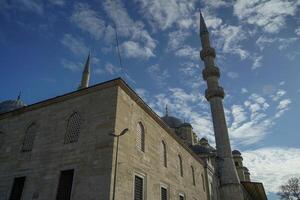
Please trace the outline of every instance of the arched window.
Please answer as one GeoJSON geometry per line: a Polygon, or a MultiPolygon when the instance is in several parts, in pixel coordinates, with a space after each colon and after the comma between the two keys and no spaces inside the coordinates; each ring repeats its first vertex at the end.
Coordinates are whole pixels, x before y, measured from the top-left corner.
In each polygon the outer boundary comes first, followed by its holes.
{"type": "Polygon", "coordinates": [[[37,125],[34,123],[33,123],[29,125],[26,130],[25,133],[22,145],[22,147],[21,151],[24,152],[28,152],[32,151],[34,142],[37,129],[37,125]]]}
{"type": "Polygon", "coordinates": [[[167,152],[166,145],[164,141],[162,141],[161,144],[161,160],[164,167],[167,167],[167,152]]]}
{"type": "Polygon", "coordinates": [[[68,120],[66,132],[64,142],[65,144],[77,142],[79,137],[81,121],[80,119],[80,115],[76,112],[74,112],[69,118],[68,120]]]}
{"type": "Polygon", "coordinates": [[[191,170],[192,176],[193,185],[197,184],[195,182],[195,177],[194,168],[195,167],[191,166],[191,170]]]}
{"type": "Polygon", "coordinates": [[[182,159],[180,155],[178,155],[179,163],[180,176],[183,177],[183,168],[182,159]]]}
{"type": "Polygon", "coordinates": [[[137,130],[136,141],[136,145],[139,150],[143,152],[145,151],[145,133],[143,124],[140,121],[137,125],[137,130]]]}

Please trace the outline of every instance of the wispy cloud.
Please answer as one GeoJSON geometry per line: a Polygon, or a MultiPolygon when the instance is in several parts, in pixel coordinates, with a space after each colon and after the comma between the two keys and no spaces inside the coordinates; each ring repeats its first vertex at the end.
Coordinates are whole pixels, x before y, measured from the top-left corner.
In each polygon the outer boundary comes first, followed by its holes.
{"type": "Polygon", "coordinates": [[[80,38],[74,37],[73,35],[69,34],[65,34],[62,40],[61,41],[62,44],[64,45],[72,52],[76,55],[85,56],[88,54],[89,50],[87,46],[85,45],[84,41],[80,38]]]}
{"type": "Polygon", "coordinates": [[[170,0],[166,1],[156,0],[134,0],[138,3],[140,12],[147,20],[151,25],[154,30],[158,29],[163,30],[170,28],[173,24],[177,24],[181,27],[188,27],[192,24],[191,19],[191,14],[195,9],[195,0],[170,0]]]}
{"type": "Polygon", "coordinates": [[[153,65],[147,68],[147,71],[150,75],[153,80],[155,80],[156,83],[160,86],[162,86],[166,84],[167,80],[170,76],[167,70],[166,69],[162,69],[158,64],[154,64],[156,65],[153,65]]]}
{"type": "Polygon", "coordinates": [[[91,9],[89,5],[87,4],[82,3],[78,3],[74,6],[75,8],[71,17],[71,21],[77,25],[80,29],[87,32],[93,36],[94,38],[98,40],[98,39],[102,38],[103,35],[106,27],[105,26],[105,22],[101,17],[95,10],[91,9]]]}
{"type": "Polygon", "coordinates": [[[83,64],[81,63],[77,63],[66,59],[62,59],[61,62],[63,67],[72,71],[78,71],[83,68],[83,64]]]}
{"type": "Polygon", "coordinates": [[[256,43],[262,51],[265,47],[266,47],[273,44],[274,45],[276,45],[279,50],[283,50],[287,48],[291,45],[295,43],[295,42],[300,39],[295,37],[287,38],[271,37],[263,36],[265,35],[261,36],[256,40],[256,43]]]}
{"type": "Polygon", "coordinates": [[[151,36],[148,31],[144,29],[144,24],[140,21],[134,21],[129,15],[125,7],[122,2],[118,0],[114,1],[107,0],[103,2],[104,8],[108,15],[113,21],[117,28],[120,37],[124,37],[128,40],[122,43],[123,52],[127,57],[132,58],[136,58],[140,55],[140,58],[147,58],[155,56],[154,51],[156,47],[156,42],[151,36]]]}
{"type": "Polygon", "coordinates": [[[251,176],[252,181],[258,181],[263,182],[267,193],[271,192],[275,193],[279,191],[279,186],[283,184],[287,180],[291,177],[300,177],[299,167],[300,169],[300,149],[298,148],[271,147],[267,148],[263,148],[252,150],[250,150],[243,152],[244,164],[250,170],[251,176]]]}
{"type": "Polygon", "coordinates": [[[287,17],[291,16],[295,16],[297,9],[300,4],[297,0],[286,1],[276,0],[259,0],[255,1],[241,0],[237,0],[234,5],[234,14],[241,20],[249,24],[252,24],[260,27],[266,32],[272,33],[276,33],[286,25],[286,21],[287,17]]]}

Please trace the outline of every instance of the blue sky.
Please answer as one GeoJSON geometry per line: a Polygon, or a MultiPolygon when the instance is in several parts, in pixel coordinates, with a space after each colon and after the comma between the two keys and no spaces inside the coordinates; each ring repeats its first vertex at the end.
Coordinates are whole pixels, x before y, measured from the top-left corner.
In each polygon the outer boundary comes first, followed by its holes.
{"type": "Polygon", "coordinates": [[[21,89],[24,103],[30,104],[75,90],[80,82],[82,68],[89,50],[92,54],[91,85],[122,76],[159,115],[164,115],[164,105],[168,104],[170,114],[191,122],[199,137],[207,137],[212,144],[214,141],[209,106],[203,96],[206,86],[202,79],[201,73],[203,65],[199,58],[200,43],[199,36],[199,8],[202,11],[211,35],[211,41],[217,52],[216,62],[221,71],[220,83],[226,91],[225,110],[233,148],[242,150],[245,164],[250,170],[253,180],[264,182],[271,199],[278,199],[274,194],[280,184],[292,176],[300,176],[300,138],[298,128],[300,108],[299,64],[300,60],[300,0],[257,0],[253,1],[241,0],[234,1],[212,0],[207,1],[193,0],[133,0],[129,1],[113,0],[68,1],[64,0],[49,0],[45,1],[31,0],[1,0],[0,5],[0,82],[1,86],[0,101],[16,98],[21,89]],[[116,53],[115,24],[117,28],[123,67],[120,67],[116,53]]]}

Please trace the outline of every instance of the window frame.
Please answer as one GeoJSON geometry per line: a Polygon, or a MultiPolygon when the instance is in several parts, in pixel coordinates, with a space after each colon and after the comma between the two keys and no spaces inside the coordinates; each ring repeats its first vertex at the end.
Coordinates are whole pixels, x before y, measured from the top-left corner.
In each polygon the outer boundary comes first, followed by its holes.
{"type": "Polygon", "coordinates": [[[24,133],[21,147],[21,153],[33,152],[32,151],[34,147],[34,144],[38,128],[37,124],[36,122],[32,122],[26,127],[25,131],[25,135],[24,133]],[[29,139],[31,139],[30,146],[28,144],[29,139]],[[29,132],[32,131],[34,132],[29,132]],[[27,147],[29,146],[30,148],[27,147]],[[34,130],[31,130],[32,129],[34,130]],[[30,134],[32,135],[29,135],[30,134]]]}
{"type": "Polygon", "coordinates": [[[186,200],[185,194],[183,193],[179,193],[178,197],[179,195],[179,200],[181,200],[180,197],[183,197],[183,200],[186,200]]]}
{"type": "Polygon", "coordinates": [[[159,152],[163,155],[160,155],[160,159],[164,159],[161,161],[164,167],[166,168],[168,167],[168,163],[167,158],[168,157],[167,154],[167,146],[165,141],[163,140],[161,140],[161,145],[160,143],[161,147],[161,151],[163,152],[159,152]]]}
{"type": "Polygon", "coordinates": [[[191,167],[192,179],[192,183],[195,187],[196,185],[195,173],[195,169],[192,164],[191,167]]]}
{"type": "Polygon", "coordinates": [[[184,176],[183,169],[183,164],[182,157],[179,153],[178,155],[179,162],[179,166],[180,176],[183,177],[184,176]]]}
{"type": "Polygon", "coordinates": [[[135,200],[134,197],[135,199],[135,178],[136,176],[142,179],[143,181],[143,193],[142,191],[143,196],[142,200],[146,200],[147,198],[146,199],[147,194],[146,196],[147,192],[145,191],[147,191],[146,176],[145,174],[137,172],[136,171],[133,175],[133,182],[132,180],[133,186],[132,195],[132,199],[135,200]]]}
{"type": "MultiPolygon", "coordinates": [[[[78,142],[79,140],[80,135],[82,127],[82,120],[83,122],[81,115],[78,113],[80,112],[74,111],[72,114],[68,115],[66,128],[65,130],[64,143],[65,145],[69,144],[73,144],[78,142]],[[73,117],[76,115],[77,116],[79,121],[78,124],[78,128],[79,130],[77,136],[76,134],[76,139],[73,138],[71,141],[70,136],[73,136],[73,134],[70,134],[70,120],[74,118],[73,117]]],[[[72,125],[74,126],[74,124],[71,124],[72,125]]]]}
{"type": "Polygon", "coordinates": [[[169,200],[170,198],[169,191],[169,187],[168,186],[164,184],[160,184],[160,200],[162,200],[162,189],[166,189],[167,199],[165,200],[169,200]]]}

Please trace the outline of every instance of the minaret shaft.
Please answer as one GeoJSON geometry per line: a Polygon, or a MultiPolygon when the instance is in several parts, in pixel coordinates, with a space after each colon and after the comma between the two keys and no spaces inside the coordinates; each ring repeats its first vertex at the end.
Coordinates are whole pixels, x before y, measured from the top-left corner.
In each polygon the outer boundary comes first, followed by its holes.
{"type": "Polygon", "coordinates": [[[219,68],[215,64],[214,60],[216,55],[214,48],[211,47],[209,37],[209,33],[206,26],[203,18],[201,14],[200,23],[200,36],[202,45],[202,49],[200,53],[200,57],[204,62],[205,67],[202,73],[204,79],[207,83],[207,88],[205,92],[205,98],[209,101],[211,109],[216,144],[217,154],[217,165],[220,181],[220,200],[243,200],[243,192],[241,186],[234,164],[233,160],[228,132],[223,105],[224,92],[223,88],[219,86],[219,82],[218,80],[220,76],[219,68]]]}

